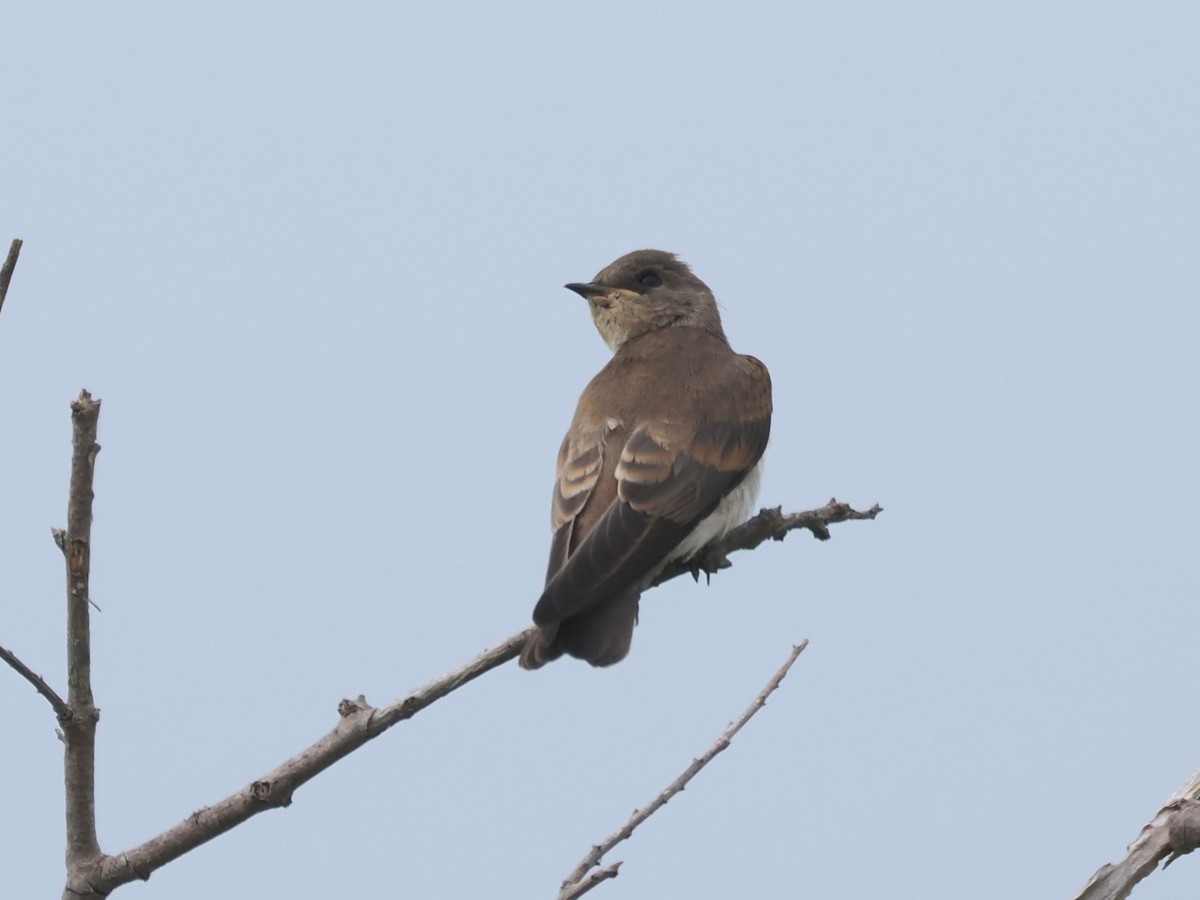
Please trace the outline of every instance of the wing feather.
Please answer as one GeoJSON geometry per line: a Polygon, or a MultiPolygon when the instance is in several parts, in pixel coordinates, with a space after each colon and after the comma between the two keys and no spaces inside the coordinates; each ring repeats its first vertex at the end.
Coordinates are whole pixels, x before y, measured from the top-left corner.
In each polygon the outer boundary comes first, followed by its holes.
{"type": "MultiPolygon", "coordinates": [[[[771,410],[770,381],[764,366],[752,357],[735,355],[722,340],[715,365],[711,356],[705,368],[679,373],[666,365],[663,351],[646,341],[646,357],[622,361],[620,352],[590,385],[560,451],[552,517],[555,531],[545,589],[534,610],[534,622],[545,627],[577,615],[607,599],[644,586],[675,547],[737,487],[760,460],[768,440],[771,410]]],[[[693,329],[664,329],[657,341],[716,340],[693,329]]]]}

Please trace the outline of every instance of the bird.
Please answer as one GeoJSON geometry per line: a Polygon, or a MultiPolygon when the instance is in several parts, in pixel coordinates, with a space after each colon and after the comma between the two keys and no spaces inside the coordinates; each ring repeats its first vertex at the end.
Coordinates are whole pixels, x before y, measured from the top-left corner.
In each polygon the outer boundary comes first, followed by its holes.
{"type": "Polygon", "coordinates": [[[521,650],[520,667],[533,670],[566,654],[602,668],[623,660],[629,652],[641,594],[670,561],[685,561],[747,519],[757,497],[772,415],[771,382],[767,367],[755,357],[735,353],[725,336],[714,294],[675,253],[639,249],[618,258],[588,282],[564,285],[586,300],[595,326],[614,355],[584,389],[558,455],[552,501],[552,538],[545,586],[532,614],[536,628],[521,650]]]}

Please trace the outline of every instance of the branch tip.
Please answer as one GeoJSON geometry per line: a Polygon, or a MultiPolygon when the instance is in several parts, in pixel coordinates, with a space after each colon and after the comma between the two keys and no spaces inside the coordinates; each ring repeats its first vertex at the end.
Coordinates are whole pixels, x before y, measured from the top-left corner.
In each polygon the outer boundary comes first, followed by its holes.
{"type": "Polygon", "coordinates": [[[19,674],[34,687],[37,692],[50,704],[58,720],[62,723],[70,719],[73,711],[57,692],[52,689],[42,676],[34,672],[10,650],[0,646],[0,658],[6,662],[19,674]]]}
{"type": "Polygon", "coordinates": [[[635,829],[677,794],[684,790],[692,778],[730,744],[732,739],[765,704],[767,697],[777,689],[791,667],[809,642],[805,639],[798,644],[794,644],[786,661],[776,672],[743,713],[733,721],[702,756],[694,759],[685,771],[644,808],[635,811],[631,817],[606,839],[592,848],[561,884],[558,900],[573,900],[592,888],[603,878],[593,882],[599,874],[614,867],[610,866],[588,874],[599,866],[604,855],[622,841],[631,837],[635,829]]]}
{"type": "Polygon", "coordinates": [[[784,514],[781,506],[765,508],[746,522],[730,531],[722,538],[709,544],[691,558],[669,564],[659,575],[651,586],[656,586],[686,573],[691,574],[697,580],[701,572],[710,576],[732,565],[727,555],[736,551],[754,549],[768,539],[782,541],[793,529],[808,529],[817,540],[828,540],[831,536],[828,526],[845,521],[872,520],[883,510],[877,503],[864,512],[831,498],[829,503],[817,509],[801,512],[784,514]]]}

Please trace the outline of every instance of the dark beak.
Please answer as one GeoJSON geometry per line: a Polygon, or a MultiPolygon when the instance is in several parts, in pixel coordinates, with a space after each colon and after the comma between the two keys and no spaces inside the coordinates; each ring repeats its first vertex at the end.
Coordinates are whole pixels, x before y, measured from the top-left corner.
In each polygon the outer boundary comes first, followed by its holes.
{"type": "Polygon", "coordinates": [[[606,289],[593,283],[569,283],[564,286],[570,290],[578,294],[586,299],[605,293],[606,289]]]}

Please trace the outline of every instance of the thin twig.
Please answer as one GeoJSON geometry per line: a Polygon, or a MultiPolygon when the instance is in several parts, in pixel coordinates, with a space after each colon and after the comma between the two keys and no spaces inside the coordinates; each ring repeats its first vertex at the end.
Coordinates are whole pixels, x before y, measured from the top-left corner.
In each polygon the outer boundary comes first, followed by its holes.
{"type": "Polygon", "coordinates": [[[48,684],[42,677],[33,671],[11,651],[0,645],[0,659],[4,660],[23,677],[49,702],[60,722],[70,717],[71,713],[68,705],[48,684]]]}
{"type": "Polygon", "coordinates": [[[1126,858],[1117,864],[1105,864],[1092,877],[1074,900],[1123,900],[1129,896],[1136,884],[1153,872],[1161,861],[1166,860],[1164,867],[1177,858],[1195,849],[1200,825],[1197,821],[1200,797],[1200,771],[1196,771],[1169,799],[1148,824],[1143,827],[1137,839],[1129,846],[1126,858]]]}
{"type": "MultiPolygon", "coordinates": [[[[738,719],[732,722],[705,754],[694,760],[676,780],[664,790],[645,808],[638,810],[618,829],[590,850],[563,882],[557,900],[573,900],[594,886],[586,877],[588,872],[599,865],[603,857],[619,843],[629,838],[636,828],[687,786],[691,779],[717,755],[728,747],[732,739],[766,702],[768,698],[779,686],[791,667],[808,643],[807,638],[793,648],[787,660],[738,719]]],[[[612,874],[605,877],[613,877],[617,874],[615,866],[610,866],[612,874]]]]}
{"type": "Polygon", "coordinates": [[[618,861],[592,871],[579,881],[571,885],[567,893],[565,886],[559,896],[560,900],[564,897],[577,898],[582,896],[609,879],[617,877],[623,862],[618,861]]]}
{"type": "Polygon", "coordinates": [[[2,309],[13,273],[23,244],[22,239],[14,238],[11,243],[6,260],[0,268],[0,311],[2,309]]]}
{"type": "Polygon", "coordinates": [[[96,441],[100,403],[84,389],[72,404],[73,445],[66,532],[68,700],[69,716],[63,723],[67,841],[68,889],[88,886],[75,884],[76,873],[101,858],[95,823],[95,733],[99,712],[95,707],[90,675],[90,627],[88,601],[90,572],[90,541],[92,518],[94,465],[100,448],[96,441]]]}
{"type": "Polygon", "coordinates": [[[828,525],[847,521],[872,520],[884,510],[877,503],[864,512],[856,510],[832,497],[828,504],[815,510],[784,514],[781,507],[765,508],[746,522],[730,531],[721,539],[708,544],[697,556],[670,565],[654,580],[653,585],[658,585],[684,574],[689,574],[698,579],[701,572],[711,575],[732,565],[726,556],[735,551],[754,549],[769,539],[781,541],[793,530],[807,529],[818,539],[823,541],[831,538],[828,525]]]}

